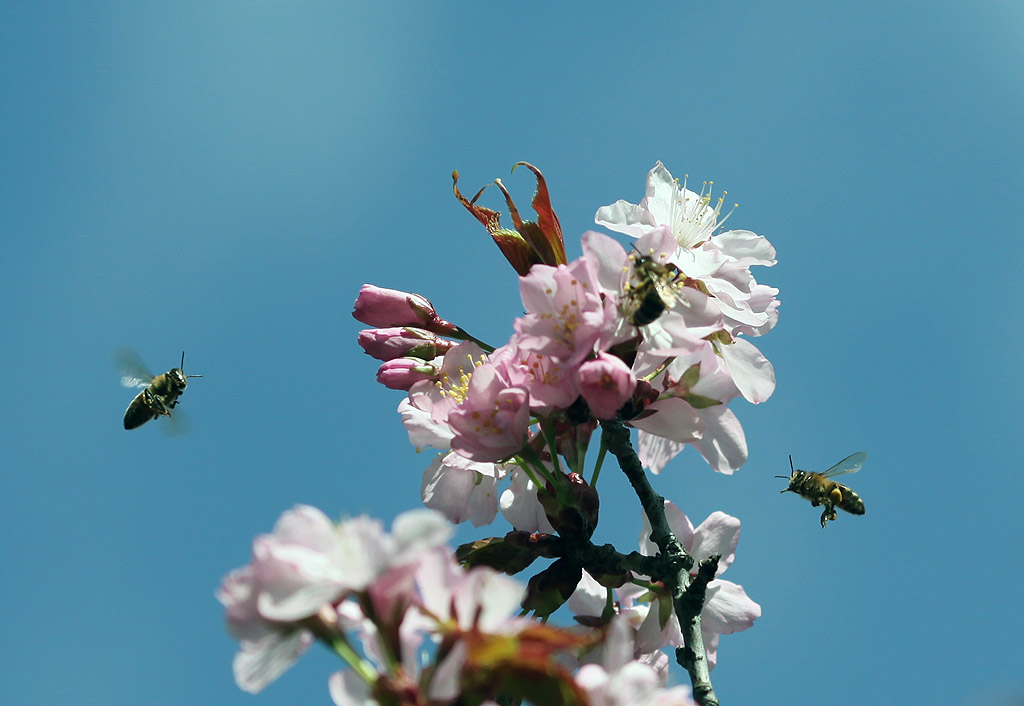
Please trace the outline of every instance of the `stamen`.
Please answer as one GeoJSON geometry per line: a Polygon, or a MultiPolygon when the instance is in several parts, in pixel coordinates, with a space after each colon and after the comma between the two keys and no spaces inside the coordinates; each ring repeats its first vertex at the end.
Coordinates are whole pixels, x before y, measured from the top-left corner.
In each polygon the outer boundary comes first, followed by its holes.
{"type": "Polygon", "coordinates": [[[738,205],[733,203],[733,208],[722,218],[721,213],[727,191],[723,191],[723,196],[718,198],[714,207],[711,207],[714,181],[703,181],[700,193],[695,193],[687,189],[688,173],[681,184],[676,178],[677,195],[671,206],[670,222],[674,236],[681,247],[695,248],[712,236],[734,212],[738,205]]]}

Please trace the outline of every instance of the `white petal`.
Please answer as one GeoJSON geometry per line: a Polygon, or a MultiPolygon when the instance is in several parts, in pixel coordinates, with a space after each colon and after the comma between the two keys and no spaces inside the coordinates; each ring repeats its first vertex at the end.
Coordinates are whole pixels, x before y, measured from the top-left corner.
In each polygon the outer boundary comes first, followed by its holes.
{"type": "Polygon", "coordinates": [[[607,597],[607,589],[599,584],[588,572],[584,570],[580,581],[567,603],[569,610],[576,616],[600,616],[604,609],[607,597]]]}
{"type": "Polygon", "coordinates": [[[774,369],[771,364],[752,343],[742,338],[735,338],[733,344],[723,345],[719,349],[737,387],[748,401],[756,404],[767,400],[774,391],[776,383],[774,369]]]}
{"type": "Polygon", "coordinates": [[[635,204],[630,203],[623,200],[620,200],[612,204],[599,208],[595,215],[595,222],[612,230],[638,238],[653,228],[655,224],[651,221],[650,216],[646,210],[635,204]]]}
{"type": "Polygon", "coordinates": [[[329,678],[328,684],[330,695],[336,706],[378,706],[378,702],[371,697],[370,686],[360,675],[348,668],[334,673],[329,678]]]}
{"type": "Polygon", "coordinates": [[[717,575],[721,575],[733,561],[740,534],[741,524],[739,519],[720,511],[715,511],[694,530],[693,546],[689,551],[696,561],[700,561],[714,555],[720,555],[717,575]]]}
{"type": "Polygon", "coordinates": [[[761,607],[749,598],[741,586],[726,580],[716,579],[709,583],[705,605],[702,611],[702,630],[720,634],[728,634],[744,630],[752,626],[756,618],[761,616],[761,607]]]}
{"type": "Polygon", "coordinates": [[[694,446],[715,471],[726,474],[731,474],[742,466],[748,458],[748,449],[742,427],[736,414],[725,406],[715,406],[703,410],[703,416],[705,431],[701,439],[694,442],[694,446]]]}
{"type": "Polygon", "coordinates": [[[452,535],[454,530],[441,514],[427,509],[405,511],[397,516],[392,525],[392,537],[394,541],[394,552],[389,565],[396,566],[404,564],[427,550],[444,545],[452,535]]]}
{"type": "Polygon", "coordinates": [[[233,661],[233,672],[236,683],[240,689],[249,693],[257,693],[280,676],[285,671],[309,648],[313,641],[312,633],[306,630],[298,630],[285,634],[274,634],[256,643],[243,642],[233,661]]]}
{"type": "Polygon", "coordinates": [[[443,514],[450,522],[457,524],[472,519],[475,526],[480,526],[476,520],[484,519],[484,525],[493,518],[497,511],[496,480],[492,477],[483,477],[474,471],[442,463],[441,459],[437,459],[424,472],[421,493],[422,500],[427,507],[443,514]],[[485,492],[480,495],[475,495],[479,484],[485,492]],[[486,503],[487,507],[480,507],[486,503]]]}
{"type": "Polygon", "coordinates": [[[674,204],[680,197],[681,189],[665,166],[659,160],[649,173],[646,182],[646,194],[641,206],[649,212],[650,223],[660,225],[674,226],[672,221],[675,210],[674,204]]]}
{"type": "Polygon", "coordinates": [[[402,418],[402,422],[408,434],[410,443],[419,451],[427,447],[443,450],[449,450],[451,439],[455,436],[448,426],[436,423],[432,420],[429,412],[421,410],[410,403],[407,397],[398,404],[398,410],[402,418]]]}
{"type": "Polygon", "coordinates": [[[664,438],[681,443],[691,443],[702,437],[704,429],[704,423],[700,414],[684,400],[677,398],[664,399],[649,405],[648,410],[656,412],[641,419],[630,420],[629,425],[664,438]]]}
{"type": "Polygon", "coordinates": [[[500,506],[502,515],[515,529],[530,532],[554,532],[537,497],[537,490],[525,473],[518,469],[512,472],[510,487],[503,492],[500,498],[500,506]]]}
{"type": "Polygon", "coordinates": [[[767,239],[750,231],[744,230],[736,230],[732,231],[726,231],[713,236],[712,241],[729,256],[736,259],[743,266],[755,265],[772,266],[776,264],[776,251],[767,239]]]}
{"type": "Polygon", "coordinates": [[[649,469],[652,473],[659,474],[671,459],[673,458],[685,448],[685,444],[669,440],[657,435],[648,433],[642,430],[638,430],[638,455],[643,467],[649,469]]]}

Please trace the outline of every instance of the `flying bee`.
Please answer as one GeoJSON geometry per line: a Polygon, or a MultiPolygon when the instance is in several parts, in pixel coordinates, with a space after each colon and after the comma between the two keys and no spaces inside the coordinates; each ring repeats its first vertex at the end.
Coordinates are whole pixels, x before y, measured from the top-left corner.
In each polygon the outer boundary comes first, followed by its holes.
{"type": "Polygon", "coordinates": [[[810,501],[813,508],[823,504],[824,508],[821,517],[821,527],[825,527],[828,521],[836,519],[836,507],[852,514],[861,515],[865,513],[865,506],[859,495],[846,486],[830,479],[841,474],[857,472],[862,466],[867,456],[864,451],[852,454],[822,473],[794,469],[790,455],[791,476],[775,476],[779,478],[788,478],[789,486],[781,492],[791,491],[810,501]]]}
{"type": "Polygon", "coordinates": [[[187,378],[202,377],[202,375],[185,375],[183,371],[184,352],[182,353],[181,366],[154,377],[133,353],[125,351],[119,355],[122,365],[122,384],[127,387],[145,387],[132,401],[125,412],[124,425],[125,430],[136,428],[151,420],[163,416],[172,417],[170,410],[177,406],[180,396],[187,386],[187,378]]]}
{"type": "Polygon", "coordinates": [[[654,322],[669,308],[682,301],[682,290],[687,278],[674,264],[657,262],[652,256],[633,251],[628,257],[630,263],[628,279],[623,283],[620,311],[624,318],[635,326],[643,326],[654,322]]]}

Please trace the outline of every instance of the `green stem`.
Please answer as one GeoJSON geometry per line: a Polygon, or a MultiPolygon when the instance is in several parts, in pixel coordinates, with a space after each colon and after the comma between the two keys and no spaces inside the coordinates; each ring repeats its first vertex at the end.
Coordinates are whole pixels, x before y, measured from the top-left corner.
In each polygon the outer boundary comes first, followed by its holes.
{"type": "Polygon", "coordinates": [[[332,649],[362,678],[369,684],[374,684],[379,676],[374,666],[359,656],[353,649],[344,636],[337,636],[330,639],[329,643],[332,649]]]}
{"type": "Polygon", "coordinates": [[[605,435],[601,435],[599,450],[590,484],[591,488],[596,488],[599,476],[608,450],[605,435]]]}

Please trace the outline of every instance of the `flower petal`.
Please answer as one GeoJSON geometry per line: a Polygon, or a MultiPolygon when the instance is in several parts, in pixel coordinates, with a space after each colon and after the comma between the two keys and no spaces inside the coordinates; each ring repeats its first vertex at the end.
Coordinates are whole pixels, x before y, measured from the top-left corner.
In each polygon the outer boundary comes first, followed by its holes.
{"type": "Polygon", "coordinates": [[[249,693],[257,693],[279,677],[285,671],[310,647],[314,639],[312,633],[307,630],[296,630],[287,634],[276,633],[256,642],[243,642],[233,661],[233,672],[236,683],[240,689],[249,693]]]}
{"type": "Polygon", "coordinates": [[[744,630],[752,626],[756,618],[761,617],[761,607],[750,599],[741,586],[726,580],[716,579],[709,582],[705,605],[702,611],[702,630],[720,634],[728,634],[744,630]]]}
{"type": "Polygon", "coordinates": [[[735,338],[731,344],[721,346],[720,351],[737,387],[747,400],[756,404],[767,400],[774,391],[776,383],[774,367],[753,344],[742,338],[735,338]]]}
{"type": "Polygon", "coordinates": [[[723,406],[714,406],[701,411],[705,427],[704,436],[692,443],[714,470],[729,475],[741,467],[748,458],[748,449],[743,430],[738,418],[733,411],[723,406]]]}
{"type": "Polygon", "coordinates": [[[692,546],[689,551],[696,561],[700,561],[714,555],[720,555],[718,571],[716,575],[721,575],[733,561],[740,534],[741,524],[739,519],[720,511],[715,511],[694,530],[692,546]]]}

